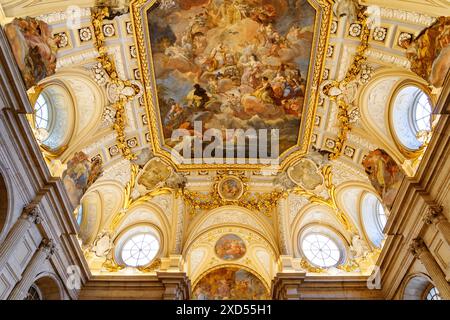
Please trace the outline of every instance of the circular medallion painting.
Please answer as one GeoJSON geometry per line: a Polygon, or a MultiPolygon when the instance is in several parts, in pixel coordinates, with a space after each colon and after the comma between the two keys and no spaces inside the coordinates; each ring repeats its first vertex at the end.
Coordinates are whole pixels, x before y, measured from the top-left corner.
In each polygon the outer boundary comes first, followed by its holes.
{"type": "Polygon", "coordinates": [[[224,267],[207,273],[195,286],[192,297],[196,300],[264,300],[269,298],[267,290],[261,280],[253,274],[243,269],[237,268],[224,267]]]}
{"type": "Polygon", "coordinates": [[[244,256],[246,252],[246,247],[244,242],[239,236],[232,234],[228,234],[221,237],[217,242],[215,246],[215,251],[218,257],[224,260],[236,260],[244,256]]]}
{"type": "Polygon", "coordinates": [[[244,187],[242,182],[239,178],[232,176],[224,178],[222,181],[219,182],[218,187],[218,192],[221,197],[225,200],[230,201],[235,201],[239,199],[241,197],[244,192],[244,187]]]}

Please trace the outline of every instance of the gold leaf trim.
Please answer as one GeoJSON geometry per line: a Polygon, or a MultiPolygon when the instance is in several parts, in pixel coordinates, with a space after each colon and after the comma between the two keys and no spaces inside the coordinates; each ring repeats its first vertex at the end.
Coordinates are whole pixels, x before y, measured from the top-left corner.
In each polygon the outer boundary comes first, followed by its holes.
{"type": "Polygon", "coordinates": [[[112,128],[116,131],[117,135],[116,139],[117,145],[121,152],[124,158],[129,160],[136,159],[136,156],[127,145],[124,130],[125,132],[126,119],[125,108],[126,104],[132,100],[139,93],[140,89],[128,80],[121,80],[117,73],[114,61],[108,56],[107,49],[105,45],[105,37],[102,30],[103,22],[104,18],[109,16],[109,10],[106,6],[101,8],[93,8],[91,11],[91,22],[93,26],[95,40],[94,45],[99,54],[97,60],[108,75],[110,79],[111,83],[121,86],[126,86],[134,88],[134,94],[129,96],[121,94],[118,101],[111,106],[116,110],[115,120],[112,128]]]}

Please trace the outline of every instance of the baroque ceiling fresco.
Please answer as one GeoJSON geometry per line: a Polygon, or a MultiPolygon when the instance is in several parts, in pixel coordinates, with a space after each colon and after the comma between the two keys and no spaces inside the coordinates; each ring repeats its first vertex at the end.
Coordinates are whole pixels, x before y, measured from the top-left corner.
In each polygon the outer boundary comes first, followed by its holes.
{"type": "Polygon", "coordinates": [[[173,155],[160,150],[171,146],[183,155],[182,163],[193,163],[192,158],[208,158],[198,159],[194,163],[224,163],[227,156],[227,168],[235,157],[242,159],[242,163],[248,163],[245,158],[265,158],[278,159],[279,154],[305,153],[308,148],[318,93],[316,89],[325,55],[326,32],[331,22],[331,8],[323,1],[208,1],[162,3],[157,1],[133,4],[134,13],[145,17],[136,21],[134,26],[138,39],[143,39],[138,44],[141,72],[145,87],[153,88],[145,95],[148,110],[154,153],[164,155],[172,162],[173,155]],[[194,149],[195,141],[185,148],[183,144],[192,141],[188,137],[200,137],[198,152],[194,149]]]}
{"type": "Polygon", "coordinates": [[[43,110],[29,116],[30,124],[52,176],[62,179],[74,208],[73,219],[79,226],[78,240],[92,274],[99,276],[140,276],[166,270],[185,271],[193,286],[193,299],[265,298],[276,274],[289,270],[316,276],[370,276],[384,245],[383,227],[365,219],[368,211],[387,217],[404,176],[414,177],[440,115],[431,114],[427,130],[421,130],[416,138],[417,149],[403,147],[392,124],[395,97],[402,88],[413,85],[425,93],[431,105],[438,100],[443,80],[441,70],[449,67],[450,19],[438,15],[446,10],[432,6],[420,13],[404,8],[408,1],[393,0],[394,7],[371,5],[371,1],[332,0],[134,0],[130,2],[98,1],[67,11],[68,2],[29,1],[20,14],[11,1],[3,3],[5,31],[32,106],[43,96],[52,108],[46,123],[42,124],[43,110]],[[314,256],[315,244],[305,249],[302,241],[311,237],[331,242],[329,265],[307,258],[306,249],[314,256]],[[131,239],[145,234],[154,242],[146,249],[152,258],[134,257],[131,239]],[[226,135],[230,128],[250,132],[243,140],[239,134],[226,135]],[[266,128],[269,139],[252,140],[266,128]],[[279,154],[271,159],[272,146],[278,141],[279,154]],[[130,255],[124,256],[121,249],[129,247],[130,255]],[[278,128],[278,136],[270,132],[278,128]],[[258,151],[267,147],[268,153],[258,151]]]}

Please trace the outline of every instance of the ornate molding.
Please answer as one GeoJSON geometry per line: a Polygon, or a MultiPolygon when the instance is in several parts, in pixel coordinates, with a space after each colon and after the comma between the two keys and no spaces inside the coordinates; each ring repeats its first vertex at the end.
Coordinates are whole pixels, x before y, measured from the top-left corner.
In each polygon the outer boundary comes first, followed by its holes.
{"type": "Polygon", "coordinates": [[[425,26],[432,24],[435,20],[435,18],[424,14],[413,12],[402,10],[394,9],[383,7],[379,7],[381,17],[388,19],[393,19],[409,23],[414,24],[425,26]]]}
{"type": "Polygon", "coordinates": [[[241,176],[240,178],[243,182],[243,194],[238,200],[228,200],[223,198],[220,194],[218,187],[219,183],[227,176],[221,175],[216,175],[213,186],[213,190],[206,194],[200,192],[190,191],[186,189],[182,189],[182,195],[186,205],[189,209],[189,213],[192,215],[198,214],[200,210],[209,210],[228,205],[235,205],[243,207],[255,212],[263,214],[268,217],[272,216],[273,209],[277,207],[280,199],[288,196],[286,192],[276,190],[268,193],[256,192],[248,191],[247,178],[241,176]]]}
{"type": "Polygon", "coordinates": [[[139,172],[139,166],[136,164],[131,164],[130,179],[126,185],[124,191],[124,198],[122,208],[114,217],[111,224],[110,229],[113,230],[120,224],[125,216],[127,211],[131,208],[140,204],[148,202],[157,196],[161,195],[172,194],[174,191],[174,189],[166,187],[160,187],[152,190],[142,196],[139,196],[136,198],[133,197],[133,192],[136,186],[136,179],[139,172]]]}
{"type": "Polygon", "coordinates": [[[126,115],[125,108],[126,104],[135,98],[142,89],[137,84],[129,80],[121,80],[118,75],[114,61],[108,56],[107,49],[105,45],[105,38],[102,27],[103,27],[103,20],[109,16],[109,9],[105,7],[103,8],[96,8],[92,10],[91,17],[95,37],[94,46],[99,54],[97,60],[102,66],[109,77],[110,85],[120,89],[118,92],[117,99],[112,105],[116,112],[113,128],[116,131],[117,135],[116,139],[118,148],[121,150],[123,157],[129,160],[136,159],[136,155],[131,150],[129,146],[127,145],[125,135],[126,115]]]}
{"type": "Polygon", "coordinates": [[[324,184],[329,198],[326,198],[311,191],[306,190],[298,186],[290,190],[290,193],[299,195],[307,198],[311,203],[315,203],[319,204],[324,205],[330,208],[334,211],[339,222],[344,226],[346,230],[350,231],[353,233],[358,233],[355,227],[349,220],[344,212],[338,207],[336,197],[336,188],[332,181],[332,176],[331,165],[325,165],[322,169],[322,173],[324,177],[324,184]]]}
{"type": "Polygon", "coordinates": [[[349,110],[351,102],[347,97],[348,93],[346,91],[354,91],[354,87],[359,85],[356,81],[358,76],[363,69],[363,63],[367,60],[366,53],[369,47],[368,42],[369,42],[370,30],[368,24],[368,18],[365,10],[361,10],[358,14],[358,20],[362,27],[360,44],[357,47],[355,55],[351,64],[348,68],[344,79],[340,81],[334,80],[325,82],[322,86],[322,93],[337,104],[338,108],[337,118],[339,125],[338,137],[332,152],[328,157],[332,160],[339,158],[342,153],[345,142],[346,142],[348,133],[351,129],[349,110]]]}

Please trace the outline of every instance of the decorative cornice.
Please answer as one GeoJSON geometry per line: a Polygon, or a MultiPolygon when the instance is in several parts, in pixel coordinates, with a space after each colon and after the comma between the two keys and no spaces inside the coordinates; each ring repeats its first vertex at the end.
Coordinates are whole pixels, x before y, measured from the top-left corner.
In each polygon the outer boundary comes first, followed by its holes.
{"type": "Polygon", "coordinates": [[[428,26],[434,22],[435,18],[430,16],[419,13],[402,10],[380,7],[380,14],[382,18],[389,19],[393,19],[413,24],[428,26]]]}

